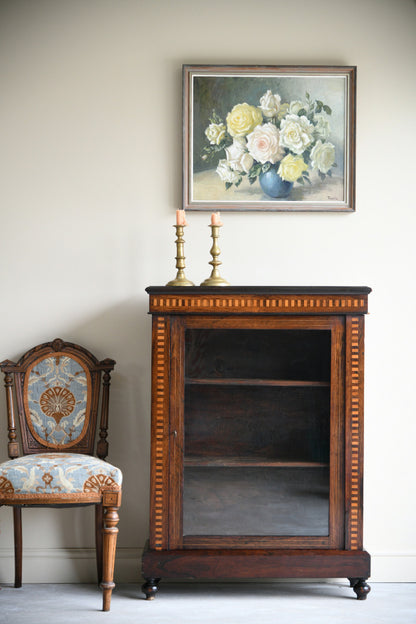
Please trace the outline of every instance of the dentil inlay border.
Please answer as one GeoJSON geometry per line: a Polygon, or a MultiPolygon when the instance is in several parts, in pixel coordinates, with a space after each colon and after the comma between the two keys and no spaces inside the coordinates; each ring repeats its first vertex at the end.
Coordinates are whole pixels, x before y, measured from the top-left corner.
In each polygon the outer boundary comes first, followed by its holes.
{"type": "Polygon", "coordinates": [[[362,427],[363,394],[362,390],[363,378],[363,352],[362,339],[363,317],[350,317],[347,332],[347,347],[348,351],[347,358],[347,375],[350,375],[350,390],[347,399],[347,438],[349,437],[347,444],[350,450],[347,462],[346,500],[349,500],[349,524],[347,532],[348,547],[354,551],[362,548],[361,522],[362,492],[362,427]]]}
{"type": "Polygon", "coordinates": [[[314,313],[320,314],[325,313],[367,313],[367,297],[359,296],[313,295],[272,295],[268,296],[258,295],[245,295],[229,296],[214,295],[210,296],[178,295],[154,295],[150,296],[150,313],[204,313],[212,311],[223,313],[268,313],[272,314],[278,311],[298,314],[304,312],[309,314],[314,313]]]}
{"type": "Polygon", "coordinates": [[[154,366],[155,373],[153,399],[153,451],[154,455],[153,492],[153,508],[154,512],[153,533],[151,539],[153,548],[160,551],[164,546],[164,515],[166,507],[166,494],[164,486],[164,476],[166,456],[166,422],[165,415],[169,389],[167,377],[167,352],[166,321],[162,316],[155,319],[154,366]]]}

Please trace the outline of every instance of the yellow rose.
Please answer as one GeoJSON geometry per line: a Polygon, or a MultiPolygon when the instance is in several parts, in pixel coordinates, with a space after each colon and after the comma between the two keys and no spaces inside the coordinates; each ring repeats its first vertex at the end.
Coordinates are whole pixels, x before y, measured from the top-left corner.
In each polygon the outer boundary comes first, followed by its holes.
{"type": "Polygon", "coordinates": [[[230,135],[234,137],[243,137],[253,131],[255,127],[262,123],[263,119],[261,111],[257,108],[244,102],[243,104],[237,104],[227,116],[226,120],[227,122],[227,128],[230,135]]]}
{"type": "Polygon", "coordinates": [[[307,170],[308,167],[301,156],[295,156],[291,154],[287,154],[281,161],[278,171],[278,173],[282,179],[290,182],[294,182],[302,176],[303,171],[307,170]]]}

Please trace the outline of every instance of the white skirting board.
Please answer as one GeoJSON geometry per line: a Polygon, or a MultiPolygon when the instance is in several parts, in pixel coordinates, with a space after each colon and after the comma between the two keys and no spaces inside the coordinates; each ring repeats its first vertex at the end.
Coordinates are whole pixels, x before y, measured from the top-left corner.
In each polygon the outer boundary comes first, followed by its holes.
{"type": "MultiPolygon", "coordinates": [[[[94,548],[66,549],[57,548],[49,549],[41,549],[25,548],[23,552],[22,579],[23,583],[96,583],[97,579],[95,552],[94,548]]],[[[136,582],[141,579],[141,562],[142,548],[117,548],[114,581],[119,583],[126,582],[136,582]]],[[[0,583],[14,583],[14,557],[13,548],[8,549],[0,549],[0,583]]]]}
{"type": "MultiPolygon", "coordinates": [[[[95,552],[92,548],[78,549],[34,549],[26,548],[23,555],[23,583],[87,583],[96,582],[95,552]]],[[[381,553],[372,555],[371,560],[372,569],[371,580],[375,582],[416,582],[416,553],[381,553]]],[[[142,548],[118,548],[116,557],[115,578],[115,583],[141,582],[141,562],[142,548]]],[[[12,548],[2,548],[0,552],[0,583],[12,583],[14,578],[14,557],[12,548]]]]}

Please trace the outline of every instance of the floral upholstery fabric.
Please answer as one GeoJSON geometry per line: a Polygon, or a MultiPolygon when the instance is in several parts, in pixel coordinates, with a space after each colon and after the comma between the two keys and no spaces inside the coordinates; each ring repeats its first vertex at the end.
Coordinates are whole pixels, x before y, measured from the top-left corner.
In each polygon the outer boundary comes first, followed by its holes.
{"type": "Polygon", "coordinates": [[[77,360],[62,354],[57,354],[38,361],[28,372],[26,381],[27,393],[27,400],[26,404],[28,423],[35,439],[54,448],[73,445],[81,435],[84,428],[86,415],[89,384],[90,379],[88,371],[84,369],[77,360]]]}
{"type": "Polygon", "coordinates": [[[43,453],[20,457],[0,464],[0,501],[6,501],[10,499],[28,499],[34,502],[42,500],[61,498],[83,500],[99,500],[102,489],[109,489],[120,490],[122,482],[122,474],[120,470],[112,465],[95,457],[86,455],[66,453],[43,453]]]}

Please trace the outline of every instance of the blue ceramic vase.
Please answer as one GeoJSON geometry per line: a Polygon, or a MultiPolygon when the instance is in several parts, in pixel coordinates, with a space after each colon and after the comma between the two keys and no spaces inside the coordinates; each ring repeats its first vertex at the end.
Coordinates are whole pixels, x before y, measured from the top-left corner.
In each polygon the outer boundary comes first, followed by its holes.
{"type": "Polygon", "coordinates": [[[266,173],[260,173],[259,178],[259,182],[261,187],[265,194],[272,198],[278,199],[279,198],[284,198],[288,196],[293,186],[293,182],[289,182],[282,179],[277,172],[275,168],[270,168],[266,173]]]}

